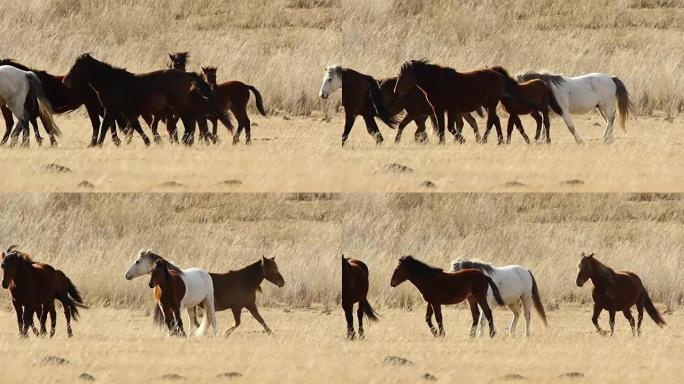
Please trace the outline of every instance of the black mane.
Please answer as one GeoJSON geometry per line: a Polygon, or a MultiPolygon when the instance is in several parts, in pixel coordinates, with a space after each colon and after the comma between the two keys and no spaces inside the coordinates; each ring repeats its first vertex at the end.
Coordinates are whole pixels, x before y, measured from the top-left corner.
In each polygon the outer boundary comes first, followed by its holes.
{"type": "Polygon", "coordinates": [[[414,258],[415,257],[408,255],[410,256],[404,256],[400,259],[400,263],[405,264],[411,273],[422,274],[443,272],[443,268],[434,267],[414,258]]]}
{"type": "Polygon", "coordinates": [[[98,74],[100,75],[114,81],[123,78],[130,78],[135,75],[124,68],[119,68],[107,63],[96,59],[92,57],[90,53],[85,53],[77,57],[76,64],[85,63],[95,67],[100,73],[98,74]]]}
{"type": "Polygon", "coordinates": [[[491,274],[495,272],[495,269],[490,265],[482,262],[471,260],[460,260],[456,262],[461,266],[461,269],[474,269],[491,274]]]}

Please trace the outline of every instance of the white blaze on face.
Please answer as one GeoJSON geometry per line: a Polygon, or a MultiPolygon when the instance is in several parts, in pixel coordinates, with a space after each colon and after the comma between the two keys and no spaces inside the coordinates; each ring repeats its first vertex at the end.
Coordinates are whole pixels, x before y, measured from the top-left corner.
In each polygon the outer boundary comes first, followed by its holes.
{"type": "Polygon", "coordinates": [[[129,268],[125,275],[126,280],[131,280],[140,276],[142,276],[150,273],[153,267],[150,257],[145,257],[146,253],[143,249],[138,253],[138,257],[129,268]]]}
{"type": "Polygon", "coordinates": [[[326,99],[333,93],[342,87],[342,81],[339,69],[342,68],[336,65],[326,68],[326,72],[323,78],[323,81],[319,95],[321,98],[326,99]]]}

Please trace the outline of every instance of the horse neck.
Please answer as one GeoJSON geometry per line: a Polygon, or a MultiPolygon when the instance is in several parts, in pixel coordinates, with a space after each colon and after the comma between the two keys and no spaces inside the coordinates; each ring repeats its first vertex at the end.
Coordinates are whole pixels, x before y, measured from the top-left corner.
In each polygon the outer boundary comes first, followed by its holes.
{"type": "Polygon", "coordinates": [[[594,286],[601,288],[609,288],[612,277],[614,273],[610,268],[597,261],[594,267],[594,272],[590,278],[594,286]]]}
{"type": "Polygon", "coordinates": [[[242,276],[242,280],[247,283],[250,288],[258,288],[264,279],[264,274],[262,265],[260,260],[238,271],[242,276]]]}
{"type": "Polygon", "coordinates": [[[17,288],[21,289],[31,284],[33,280],[33,273],[32,275],[33,268],[29,264],[24,262],[20,262],[17,267],[17,272],[15,278],[12,279],[12,281],[17,288]]]}
{"type": "Polygon", "coordinates": [[[434,275],[434,273],[430,271],[420,272],[422,271],[411,271],[408,280],[416,286],[421,293],[424,293],[428,288],[428,283],[431,279],[432,276],[428,275],[434,275]]]}
{"type": "Polygon", "coordinates": [[[133,75],[122,69],[115,68],[96,60],[92,65],[92,67],[96,73],[95,73],[89,77],[88,81],[95,89],[104,89],[116,85],[116,86],[120,85],[119,81],[130,79],[133,75]]]}

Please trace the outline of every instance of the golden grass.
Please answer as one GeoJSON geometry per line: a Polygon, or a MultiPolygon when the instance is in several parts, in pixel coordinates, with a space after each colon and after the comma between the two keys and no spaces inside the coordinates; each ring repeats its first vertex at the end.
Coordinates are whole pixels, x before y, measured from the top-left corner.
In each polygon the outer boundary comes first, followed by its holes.
{"type": "MultiPolygon", "coordinates": [[[[0,183],[0,190],[8,192],[44,191],[51,192],[153,192],[296,192],[305,191],[360,192],[369,191],[390,192],[473,191],[537,192],[542,191],[569,192],[583,191],[602,192],[682,191],[681,170],[683,166],[681,124],[654,117],[631,122],[627,133],[616,132],[616,142],[609,146],[601,144],[602,127],[593,126],[601,118],[589,115],[577,120],[579,131],[588,142],[582,146],[576,145],[559,118],[552,121],[553,145],[525,145],[517,135],[512,145],[498,147],[491,141],[486,147],[474,143],[471,130],[464,133],[469,143],[461,145],[450,142],[445,146],[437,146],[433,136],[429,145],[413,144],[413,126],[405,130],[403,144],[393,144],[395,131],[381,127],[387,142],[378,148],[360,120],[352,132],[348,146],[342,149],[339,142],[344,121],[338,117],[327,123],[319,117],[285,119],[281,116],[253,119],[258,126],[252,127],[255,140],[252,146],[223,144],[210,147],[199,145],[191,148],[163,145],[146,149],[138,138],[131,146],[114,147],[109,138],[103,149],[87,149],[91,130],[84,118],[63,118],[57,119],[65,133],[59,148],[51,149],[32,145],[30,149],[0,150],[0,162],[6,164],[0,183]],[[396,173],[384,169],[394,162],[414,169],[413,173],[396,173]],[[53,163],[71,168],[71,173],[54,173],[43,168],[53,163]],[[93,188],[79,187],[82,181],[92,182],[93,188]],[[435,188],[424,188],[424,181],[434,182],[435,188]]],[[[226,130],[219,132],[228,142],[226,130]]],[[[527,123],[529,133],[535,126],[527,123]]]]}
{"type": "MultiPolygon", "coordinates": [[[[454,258],[477,257],[497,265],[520,264],[533,270],[543,299],[551,308],[563,302],[587,302],[590,290],[574,286],[580,252],[591,252],[616,270],[630,270],[640,275],[653,299],[674,309],[684,301],[681,273],[684,249],[684,202],[682,195],[506,194],[328,194],[21,194],[0,196],[2,248],[16,243],[39,260],[52,264],[70,276],[89,304],[130,308],[150,308],[151,292],[143,279],[129,283],[122,276],[141,248],[151,248],[185,268],[195,266],[218,272],[239,268],[263,256],[275,256],[287,284],[281,290],[266,282],[261,304],[306,307],[316,302],[332,309],[340,300],[340,253],[366,261],[370,269],[370,301],[376,305],[410,308],[423,305],[417,291],[408,284],[391,290],[388,283],[399,256],[410,254],[445,269],[454,258]]],[[[3,293],[0,303],[8,307],[7,295],[3,293]]]]}
{"type": "MultiPolygon", "coordinates": [[[[619,315],[614,338],[604,338],[594,334],[589,306],[565,305],[549,313],[550,328],[543,328],[535,316],[532,320],[532,336],[528,339],[507,336],[505,331],[511,314],[500,310],[494,312],[500,334],[494,340],[467,338],[469,311],[446,308],[444,315],[447,338],[433,339],[424,323],[422,310],[406,311],[383,309],[381,321],[366,327],[367,339],[351,343],[344,340],[344,317],[340,310],[323,313],[321,307],[286,312],[282,309],[262,310],[263,316],[274,330],[273,337],[263,334],[258,323],[245,312],[243,325],[228,338],[169,338],[153,328],[150,317],[140,311],[97,309],[84,311],[81,322],[74,324],[75,338],[66,340],[63,319],[59,317],[56,340],[40,339],[19,340],[12,313],[0,312],[0,354],[0,380],[4,383],[73,383],[83,372],[94,376],[98,382],[171,382],[163,375],[177,375],[185,378],[184,382],[207,383],[234,381],[215,377],[228,371],[243,374],[239,381],[269,383],[296,382],[323,382],[414,383],[426,381],[422,376],[428,372],[442,382],[505,382],[518,381],[533,383],[603,382],[608,383],[641,382],[678,382],[684,374],[679,358],[684,352],[683,337],[684,317],[680,312],[664,316],[670,325],[662,331],[645,318],[642,337],[632,338],[625,320],[619,315]],[[386,365],[382,362],[389,356],[399,356],[414,362],[411,366],[386,365]],[[58,365],[42,363],[47,355],[68,359],[68,364],[58,365]],[[558,378],[567,373],[583,374],[583,378],[558,378]],[[528,379],[515,380],[516,374],[528,379]]],[[[219,312],[218,323],[222,330],[232,324],[232,317],[226,312],[219,312]]],[[[603,324],[608,322],[604,313],[603,324]]]]}

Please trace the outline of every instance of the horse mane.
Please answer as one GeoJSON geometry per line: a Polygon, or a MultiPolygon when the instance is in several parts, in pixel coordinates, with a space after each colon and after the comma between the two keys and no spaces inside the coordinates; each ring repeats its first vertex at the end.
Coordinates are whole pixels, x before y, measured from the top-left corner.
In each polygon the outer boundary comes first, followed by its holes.
{"type": "Polygon", "coordinates": [[[29,254],[18,250],[16,249],[17,245],[14,245],[9,247],[5,256],[7,258],[15,258],[19,261],[29,264],[29,265],[34,263],[34,262],[29,254]]]}
{"type": "MultiPolygon", "coordinates": [[[[258,276],[259,272],[263,278],[263,272],[261,260],[257,261],[252,263],[244,267],[237,270],[233,270],[229,271],[230,274],[234,274],[240,277],[249,277],[258,276]]],[[[260,292],[262,291],[260,284],[256,286],[256,290],[260,292]]]]}
{"type": "Polygon", "coordinates": [[[406,61],[401,65],[400,70],[400,74],[407,70],[415,71],[419,71],[427,68],[431,68],[446,72],[452,74],[458,73],[454,68],[448,67],[443,66],[431,63],[427,59],[423,58],[424,59],[415,59],[406,61]]]}
{"type": "Polygon", "coordinates": [[[504,67],[500,66],[495,66],[487,68],[494,71],[495,71],[507,77],[511,78],[510,74],[509,73],[504,67]]]}
{"type": "Polygon", "coordinates": [[[153,263],[160,259],[166,261],[167,265],[167,269],[175,271],[178,275],[183,275],[183,271],[177,266],[172,262],[166,259],[150,250],[145,251],[141,249],[140,254],[140,256],[148,256],[152,258],[153,258],[153,263]]]}
{"type": "Polygon", "coordinates": [[[562,85],[566,82],[562,75],[557,74],[553,74],[546,71],[535,72],[531,71],[524,71],[517,73],[515,77],[518,82],[523,82],[535,79],[541,80],[548,85],[552,84],[558,86],[562,85]]]}
{"type": "Polygon", "coordinates": [[[600,282],[604,283],[606,287],[612,286],[613,280],[614,274],[615,276],[615,271],[610,267],[604,264],[594,257],[591,257],[592,265],[595,271],[595,275],[600,282]]]}
{"type": "Polygon", "coordinates": [[[104,70],[104,76],[113,77],[124,77],[129,78],[135,75],[124,68],[120,68],[94,58],[90,53],[85,53],[76,58],[76,63],[85,61],[89,62],[93,64],[101,70],[104,70]]]}
{"type": "Polygon", "coordinates": [[[458,260],[457,263],[460,263],[463,269],[474,269],[478,270],[482,272],[490,273],[494,273],[495,269],[491,265],[476,259],[470,260],[458,260]]]}
{"type": "Polygon", "coordinates": [[[22,64],[21,64],[10,58],[7,58],[0,60],[0,65],[8,65],[26,71],[33,71],[33,70],[22,64]]]}
{"type": "Polygon", "coordinates": [[[438,267],[434,267],[419,260],[410,255],[399,258],[401,263],[406,263],[407,267],[411,273],[420,274],[420,275],[436,273],[443,272],[443,269],[438,267]]]}

